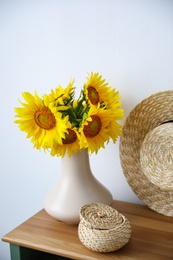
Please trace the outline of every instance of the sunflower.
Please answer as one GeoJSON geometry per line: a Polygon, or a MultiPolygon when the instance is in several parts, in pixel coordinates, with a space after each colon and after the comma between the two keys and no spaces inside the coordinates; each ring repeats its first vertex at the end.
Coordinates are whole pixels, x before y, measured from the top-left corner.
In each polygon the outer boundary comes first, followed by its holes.
{"type": "Polygon", "coordinates": [[[63,156],[67,153],[69,157],[71,156],[73,152],[76,153],[80,151],[79,140],[79,134],[76,128],[68,128],[64,138],[62,140],[62,145],[56,143],[52,148],[50,152],[51,155],[54,156],[58,156],[65,157],[63,156]]]}
{"type": "Polygon", "coordinates": [[[84,85],[84,92],[88,101],[90,105],[95,105],[96,107],[99,103],[101,107],[102,107],[106,109],[111,109],[116,115],[116,120],[122,120],[123,118],[123,109],[120,108],[121,105],[119,92],[115,89],[111,87],[110,87],[108,83],[106,83],[105,79],[102,79],[102,76],[97,73],[91,73],[87,81],[84,85]]]}
{"type": "Polygon", "coordinates": [[[108,83],[105,82],[105,79],[102,79],[102,76],[97,73],[91,73],[87,79],[87,81],[84,85],[84,92],[89,103],[91,105],[97,106],[99,102],[101,104],[107,95],[108,87],[108,83]]]}
{"type": "Polygon", "coordinates": [[[66,153],[70,156],[74,153],[87,148],[89,153],[96,152],[96,154],[101,147],[105,148],[105,142],[107,142],[111,139],[116,143],[117,137],[121,134],[122,126],[116,121],[123,119],[124,110],[120,108],[121,105],[119,92],[112,88],[100,74],[91,72],[88,76],[81,91],[78,99],[74,99],[74,81],[72,78],[64,90],[60,85],[55,90],[51,90],[49,94],[45,94],[41,99],[35,91],[34,95],[24,91],[23,96],[25,103],[19,101],[22,107],[15,109],[17,120],[15,120],[21,130],[27,132],[27,138],[31,138],[31,142],[33,143],[35,148],[40,149],[49,150],[52,156],[56,155],[64,157],[66,153]]]}
{"type": "Polygon", "coordinates": [[[74,86],[73,88],[74,81],[72,78],[71,80],[65,89],[64,89],[59,85],[55,90],[51,90],[51,93],[43,96],[44,100],[44,104],[47,106],[49,103],[53,102],[55,106],[56,106],[58,110],[64,110],[68,109],[68,105],[72,99],[74,94],[74,86]]]}
{"type": "Polygon", "coordinates": [[[91,153],[95,152],[97,153],[100,148],[105,148],[104,144],[105,142],[109,142],[110,137],[109,135],[109,131],[110,119],[112,120],[112,116],[110,117],[110,111],[108,110],[104,110],[103,108],[99,108],[95,109],[92,106],[91,108],[86,119],[82,124],[79,130],[79,131],[81,135],[80,141],[80,145],[81,149],[86,148],[88,148],[88,152],[91,153]]]}
{"type": "Polygon", "coordinates": [[[67,86],[64,91],[64,95],[63,98],[64,100],[68,100],[71,99],[69,100],[73,99],[74,95],[74,91],[75,87],[73,85],[75,81],[73,80],[75,79],[71,79],[71,80],[67,86]]]}
{"type": "Polygon", "coordinates": [[[14,116],[20,118],[20,119],[14,121],[19,125],[19,130],[27,132],[27,138],[31,138],[31,142],[33,143],[35,148],[39,149],[42,148],[46,149],[52,147],[54,143],[58,143],[62,144],[62,138],[65,138],[65,133],[67,133],[68,123],[68,117],[62,118],[62,114],[58,112],[51,102],[48,106],[44,106],[44,101],[38,95],[36,91],[35,91],[34,95],[30,94],[29,92],[25,92],[22,94],[24,99],[26,103],[19,101],[23,107],[15,108],[16,115],[14,116]]]}
{"type": "Polygon", "coordinates": [[[117,89],[114,89],[110,87],[109,87],[107,91],[107,93],[105,97],[104,98],[104,102],[100,105],[106,109],[110,109],[111,113],[114,114],[115,120],[123,120],[124,111],[121,107],[120,109],[121,104],[120,99],[121,98],[118,91],[115,90],[117,89]]]}
{"type": "Polygon", "coordinates": [[[113,141],[115,144],[117,140],[117,139],[121,134],[122,130],[122,126],[117,122],[114,120],[114,117],[112,117],[112,121],[111,119],[108,127],[108,133],[110,137],[113,141]]]}

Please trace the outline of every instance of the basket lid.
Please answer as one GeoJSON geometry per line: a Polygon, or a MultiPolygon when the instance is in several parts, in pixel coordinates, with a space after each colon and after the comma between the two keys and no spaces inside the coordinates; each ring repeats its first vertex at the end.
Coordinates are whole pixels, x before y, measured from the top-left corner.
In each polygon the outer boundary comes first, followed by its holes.
{"type": "Polygon", "coordinates": [[[121,225],[125,220],[123,215],[121,214],[116,210],[110,206],[100,203],[91,203],[84,205],[80,210],[80,221],[86,226],[90,228],[106,230],[111,229],[118,225],[121,225]]]}

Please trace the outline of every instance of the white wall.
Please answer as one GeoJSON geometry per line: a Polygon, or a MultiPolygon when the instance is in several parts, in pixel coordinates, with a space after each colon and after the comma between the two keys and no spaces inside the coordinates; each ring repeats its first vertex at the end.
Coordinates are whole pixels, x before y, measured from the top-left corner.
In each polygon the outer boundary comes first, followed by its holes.
{"type": "MultiPolygon", "coordinates": [[[[82,86],[87,73],[92,71],[100,72],[109,83],[120,91],[126,116],[137,103],[151,94],[163,90],[173,89],[173,0],[64,0],[20,1],[0,0],[0,86],[1,90],[0,103],[1,176],[0,187],[0,238],[43,207],[43,198],[58,178],[60,167],[60,158],[53,158],[46,154],[33,149],[30,141],[25,138],[25,134],[19,131],[14,122],[14,107],[19,106],[18,99],[23,91],[32,92],[36,89],[40,95],[49,92],[50,88],[54,88],[59,84],[66,85],[72,75],[76,80],[76,85],[82,86]]],[[[93,155],[91,159],[91,166],[96,177],[112,192],[114,199],[142,203],[132,191],[123,175],[119,160],[119,152],[118,143],[114,145],[110,143],[105,150],[100,150],[97,156],[93,155]]],[[[8,244],[0,241],[0,260],[10,260],[8,244]]]]}

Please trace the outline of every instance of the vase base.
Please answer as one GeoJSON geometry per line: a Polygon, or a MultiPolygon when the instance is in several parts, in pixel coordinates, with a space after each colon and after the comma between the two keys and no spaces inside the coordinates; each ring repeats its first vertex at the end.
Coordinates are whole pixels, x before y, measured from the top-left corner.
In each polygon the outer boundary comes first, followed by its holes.
{"type": "Polygon", "coordinates": [[[76,200],[75,199],[75,203],[72,203],[72,201],[70,201],[70,196],[69,198],[69,202],[65,202],[62,204],[59,200],[58,202],[56,197],[56,201],[49,197],[50,196],[50,192],[47,196],[44,201],[44,208],[47,213],[51,216],[57,220],[70,224],[76,225],[78,224],[80,220],[79,215],[80,208],[86,204],[91,203],[100,203],[111,206],[113,199],[112,194],[105,188],[104,192],[102,192],[103,197],[102,198],[98,198],[96,195],[93,199],[91,197],[89,198],[84,197],[82,201],[76,200]]]}

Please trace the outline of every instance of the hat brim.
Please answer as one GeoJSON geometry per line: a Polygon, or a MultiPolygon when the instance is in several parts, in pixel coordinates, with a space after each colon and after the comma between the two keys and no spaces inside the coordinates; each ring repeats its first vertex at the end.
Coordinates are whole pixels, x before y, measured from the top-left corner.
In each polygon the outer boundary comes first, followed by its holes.
{"type": "Polygon", "coordinates": [[[173,191],[166,191],[161,189],[150,181],[145,175],[142,170],[140,159],[140,149],[142,145],[144,139],[147,134],[150,131],[161,124],[168,121],[173,120],[173,93],[172,89],[167,91],[161,92],[156,93],[145,99],[141,102],[132,110],[127,118],[123,127],[122,134],[120,140],[120,160],[123,172],[130,186],[139,199],[143,201],[148,207],[157,212],[164,215],[169,216],[173,216],[173,191]]]}

